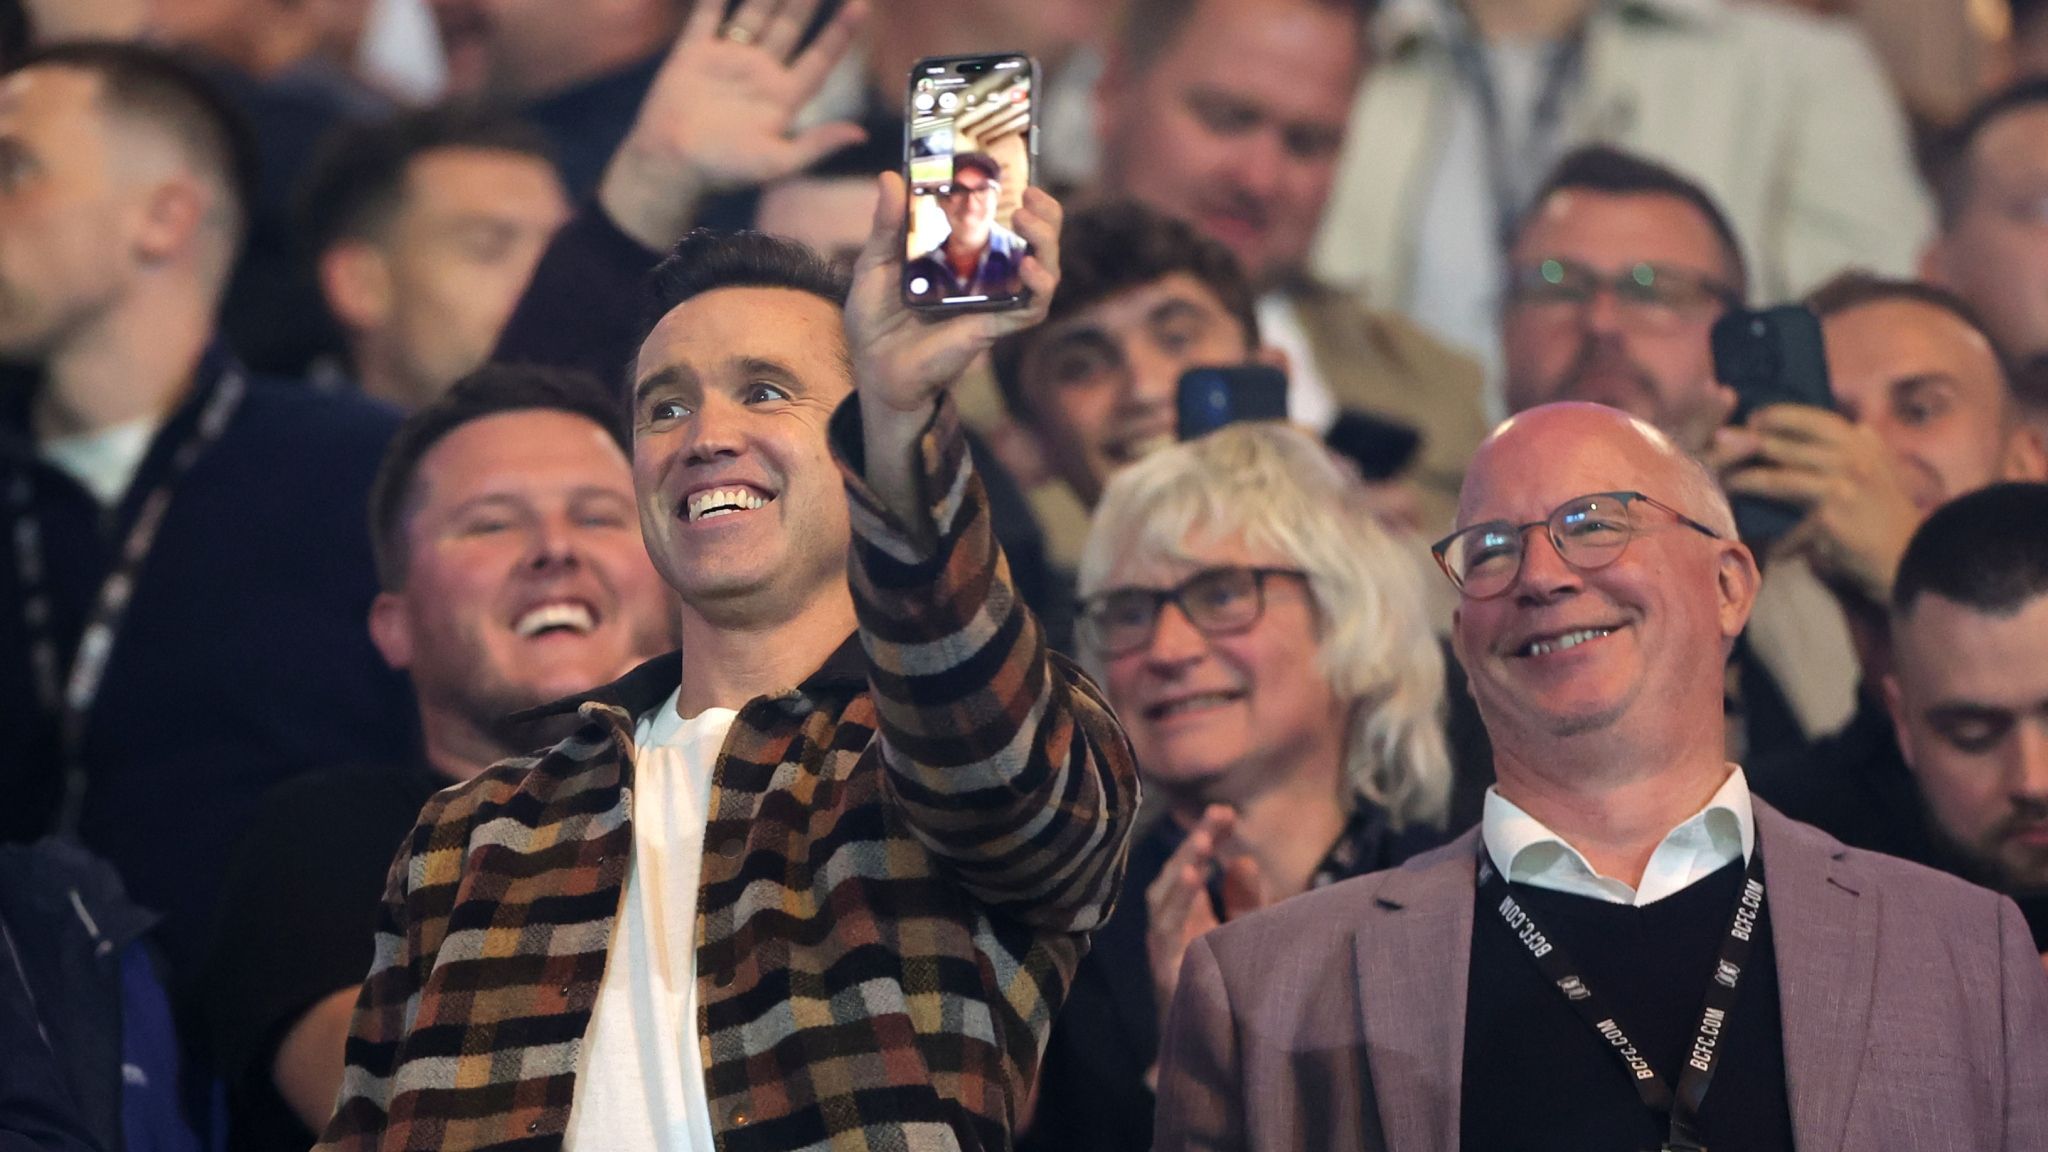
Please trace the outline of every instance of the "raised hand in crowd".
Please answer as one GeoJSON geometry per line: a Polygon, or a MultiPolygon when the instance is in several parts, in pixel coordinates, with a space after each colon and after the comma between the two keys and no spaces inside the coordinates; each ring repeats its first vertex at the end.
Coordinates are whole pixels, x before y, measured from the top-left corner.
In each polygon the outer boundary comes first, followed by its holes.
{"type": "Polygon", "coordinates": [[[1754,496],[1791,504],[1807,512],[1803,521],[1777,544],[1773,556],[1803,556],[1820,575],[1854,590],[1876,605],[1887,602],[1898,563],[1923,514],[1905,472],[1874,426],[1854,423],[1836,412],[1798,405],[1776,405],[1757,410],[1744,425],[1718,429],[1706,457],[1730,495],[1754,496]]]}
{"type": "Polygon", "coordinates": [[[722,3],[700,0],[655,80],[635,122],[609,166],[597,193],[601,205],[624,232],[650,249],[665,250],[693,225],[699,205],[710,195],[751,187],[797,173],[835,150],[862,141],[865,131],[848,121],[796,128],[796,119],[849,48],[868,11],[865,0],[850,0],[805,47],[801,43],[819,0],[748,0],[722,23],[722,3]]]}
{"type": "Polygon", "coordinates": [[[900,174],[882,174],[873,230],[855,266],[845,320],[862,418],[869,481],[878,494],[913,525],[925,521],[913,482],[912,449],[930,421],[932,402],[964,374],[971,363],[1002,337],[1034,327],[1044,320],[1059,280],[1059,242],[1063,211],[1056,199],[1042,189],[1029,188],[1011,226],[1031,245],[1019,271],[1031,298],[1026,308],[973,312],[941,319],[905,306],[901,292],[907,188],[900,174]]]}
{"type": "Polygon", "coordinates": [[[1236,811],[1228,806],[1211,803],[1146,893],[1148,919],[1147,950],[1159,1019],[1163,1021],[1173,1001],[1185,951],[1197,939],[1220,924],[1260,909],[1273,901],[1255,857],[1235,840],[1236,811]],[[1221,917],[1209,895],[1208,878],[1220,871],[1222,904],[1221,917]]]}

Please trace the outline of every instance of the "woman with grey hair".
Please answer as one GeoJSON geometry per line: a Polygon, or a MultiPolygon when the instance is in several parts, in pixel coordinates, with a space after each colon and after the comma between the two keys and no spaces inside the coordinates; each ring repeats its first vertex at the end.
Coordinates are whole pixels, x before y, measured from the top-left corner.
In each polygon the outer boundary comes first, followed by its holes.
{"type": "Polygon", "coordinates": [[[1079,656],[1107,693],[1136,749],[1141,779],[1165,813],[1132,850],[1122,901],[1084,962],[1051,1040],[1026,1149],[1150,1149],[1151,1079],[1160,1026],[1188,943],[1218,923],[1320,885],[1387,867],[1441,842],[1453,784],[1446,718],[1445,658],[1430,624],[1420,568],[1374,519],[1358,481],[1312,436],[1283,424],[1241,424],[1155,453],[1114,476],[1096,510],[1079,567],[1079,656]]]}

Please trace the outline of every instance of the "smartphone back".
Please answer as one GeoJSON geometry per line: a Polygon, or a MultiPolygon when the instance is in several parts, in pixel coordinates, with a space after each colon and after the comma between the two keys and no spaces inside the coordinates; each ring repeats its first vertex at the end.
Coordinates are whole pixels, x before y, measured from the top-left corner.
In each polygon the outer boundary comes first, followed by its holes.
{"type": "Polygon", "coordinates": [[[1177,390],[1177,437],[1183,441],[1194,439],[1232,423],[1249,420],[1287,420],[1287,379],[1280,370],[1263,364],[1188,369],[1179,379],[1177,390]]]}
{"type": "MultiPolygon", "coordinates": [[[[1809,308],[1795,305],[1762,310],[1730,312],[1715,324],[1711,337],[1716,377],[1737,392],[1738,402],[1732,419],[1740,423],[1756,410],[1776,404],[1796,404],[1833,410],[1834,404],[1819,319],[1809,308]]],[[[1797,525],[1805,513],[1795,505],[1749,496],[1736,496],[1730,499],[1740,538],[1760,554],[1797,525]]]]}

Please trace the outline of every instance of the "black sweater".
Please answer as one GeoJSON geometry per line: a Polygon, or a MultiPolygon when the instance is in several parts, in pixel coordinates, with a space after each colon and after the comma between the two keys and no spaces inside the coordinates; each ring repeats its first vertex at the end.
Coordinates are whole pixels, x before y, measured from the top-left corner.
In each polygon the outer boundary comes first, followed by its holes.
{"type": "MultiPolygon", "coordinates": [[[[1649,1111],[1613,1051],[1545,977],[1489,901],[1475,906],[1463,1072],[1461,1146],[1468,1152],[1638,1152],[1661,1147],[1669,1135],[1668,1116],[1649,1111]]],[[[1674,1089],[1697,1028],[1705,991],[1743,882],[1743,866],[1737,861],[1666,899],[1638,908],[1516,884],[1514,897],[1578,965],[1578,971],[1639,1046],[1659,1076],[1674,1089]]],[[[1793,1148],[1767,895],[1738,998],[1721,1037],[1719,1059],[1700,1117],[1708,1147],[1768,1152],[1793,1148]]]]}

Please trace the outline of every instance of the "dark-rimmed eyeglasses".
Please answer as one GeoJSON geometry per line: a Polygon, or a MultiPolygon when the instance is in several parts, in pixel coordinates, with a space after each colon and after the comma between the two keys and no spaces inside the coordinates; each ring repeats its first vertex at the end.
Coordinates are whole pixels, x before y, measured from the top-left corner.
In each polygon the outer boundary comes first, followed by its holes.
{"type": "Polygon", "coordinates": [[[1655,507],[1686,526],[1718,541],[1722,534],[1662,502],[1634,490],[1583,495],[1556,507],[1544,520],[1518,524],[1506,520],[1484,522],[1461,529],[1433,545],[1431,551],[1440,567],[1466,598],[1487,599],[1503,594],[1516,583],[1527,548],[1527,532],[1544,527],[1559,556],[1574,569],[1587,572],[1610,564],[1620,557],[1641,527],[1636,505],[1655,507]]]}
{"type": "Polygon", "coordinates": [[[1511,270],[1508,291],[1509,304],[1525,309],[1578,310],[1587,306],[1604,290],[1613,293],[1621,320],[1648,329],[1670,328],[1685,321],[1703,319],[1740,304],[1737,292],[1711,277],[1685,269],[1650,263],[1638,263],[1609,276],[1576,261],[1554,258],[1511,270]]]}
{"type": "Polygon", "coordinates": [[[1083,639],[1107,656],[1121,656],[1148,646],[1154,635],[1160,614],[1167,604],[1174,604],[1193,627],[1206,636],[1227,635],[1247,630],[1263,616],[1267,582],[1277,576],[1305,580],[1307,573],[1293,568],[1226,566],[1200,570],[1170,589],[1130,587],[1111,589],[1081,601],[1080,626],[1083,639]]]}
{"type": "Polygon", "coordinates": [[[1001,186],[999,181],[988,181],[978,184],[956,180],[947,186],[944,193],[946,197],[955,199],[986,194],[1000,194],[1001,186]]]}

